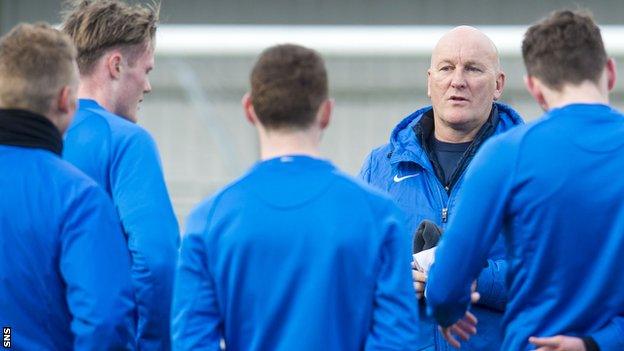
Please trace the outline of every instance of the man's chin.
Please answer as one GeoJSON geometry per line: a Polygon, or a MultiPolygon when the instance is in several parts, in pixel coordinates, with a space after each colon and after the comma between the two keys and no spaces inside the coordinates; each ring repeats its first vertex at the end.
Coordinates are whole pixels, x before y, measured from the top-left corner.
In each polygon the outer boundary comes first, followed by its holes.
{"type": "Polygon", "coordinates": [[[447,115],[445,120],[447,124],[460,126],[463,125],[468,124],[475,120],[475,118],[471,115],[470,115],[468,111],[452,111],[455,112],[447,115]]]}

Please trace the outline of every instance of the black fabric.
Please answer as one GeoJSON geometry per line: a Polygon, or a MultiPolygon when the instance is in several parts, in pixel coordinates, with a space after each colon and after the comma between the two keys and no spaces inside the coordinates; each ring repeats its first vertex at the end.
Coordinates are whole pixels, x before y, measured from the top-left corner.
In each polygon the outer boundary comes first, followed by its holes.
{"type": "Polygon", "coordinates": [[[582,340],[586,351],[600,351],[600,349],[598,345],[595,340],[591,337],[583,337],[582,340]]]}
{"type": "Polygon", "coordinates": [[[416,253],[436,247],[438,243],[442,234],[442,230],[434,223],[428,220],[423,220],[419,225],[414,236],[413,243],[413,253],[416,253]]]}
{"type": "Polygon", "coordinates": [[[53,123],[45,117],[29,111],[16,109],[0,109],[0,144],[45,149],[51,151],[59,156],[61,155],[63,146],[62,135],[53,123]]]}
{"type": "Polygon", "coordinates": [[[433,133],[434,128],[433,109],[423,114],[423,115],[419,122],[414,126],[414,131],[423,149],[427,155],[432,165],[434,171],[438,179],[444,184],[444,176],[443,171],[441,167],[437,161],[434,154],[430,150],[428,141],[433,133]]]}
{"type": "Polygon", "coordinates": [[[456,143],[451,143],[440,141],[432,135],[429,140],[429,148],[436,157],[436,159],[441,168],[444,182],[444,184],[449,184],[454,173],[463,155],[472,142],[456,143]]]}
{"type": "Polygon", "coordinates": [[[425,113],[419,122],[414,127],[414,131],[422,147],[425,151],[432,165],[437,177],[443,185],[449,194],[453,187],[464,171],[483,142],[493,135],[499,122],[498,110],[497,106],[493,103],[490,115],[462,156],[447,182],[442,168],[437,159],[436,155],[429,146],[429,141],[433,134],[434,127],[433,108],[425,113]]]}

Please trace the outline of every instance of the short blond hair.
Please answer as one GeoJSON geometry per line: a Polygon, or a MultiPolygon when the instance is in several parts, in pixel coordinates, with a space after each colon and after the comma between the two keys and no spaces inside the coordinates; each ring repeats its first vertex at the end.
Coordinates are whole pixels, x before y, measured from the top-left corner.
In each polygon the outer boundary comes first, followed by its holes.
{"type": "Polygon", "coordinates": [[[142,50],[132,50],[138,48],[145,48],[152,43],[157,29],[160,7],[160,3],[153,3],[147,6],[135,5],[130,5],[118,0],[102,0],[98,1],[86,0],[69,2],[70,8],[65,11],[62,30],[71,37],[78,51],[77,63],[81,74],[86,75],[90,74],[95,64],[107,50],[114,48],[126,49],[124,53],[130,56],[129,61],[133,61],[142,50]]]}
{"type": "Polygon", "coordinates": [[[41,114],[47,114],[50,110],[52,101],[61,88],[78,83],[75,60],[77,55],[76,50],[70,38],[63,33],[53,28],[49,24],[41,22],[33,24],[20,23],[0,39],[0,107],[5,108],[25,109],[41,114]]]}

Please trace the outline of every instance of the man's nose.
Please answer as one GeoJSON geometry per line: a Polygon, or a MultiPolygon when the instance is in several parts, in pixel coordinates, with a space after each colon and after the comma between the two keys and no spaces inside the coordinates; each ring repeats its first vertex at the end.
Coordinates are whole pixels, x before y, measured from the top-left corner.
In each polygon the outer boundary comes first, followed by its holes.
{"type": "Polygon", "coordinates": [[[150,83],[147,79],[144,87],[144,93],[146,94],[150,92],[151,92],[152,88],[150,83]]]}
{"type": "Polygon", "coordinates": [[[464,88],[466,85],[465,75],[462,69],[455,69],[452,76],[451,86],[454,88],[464,88]]]}

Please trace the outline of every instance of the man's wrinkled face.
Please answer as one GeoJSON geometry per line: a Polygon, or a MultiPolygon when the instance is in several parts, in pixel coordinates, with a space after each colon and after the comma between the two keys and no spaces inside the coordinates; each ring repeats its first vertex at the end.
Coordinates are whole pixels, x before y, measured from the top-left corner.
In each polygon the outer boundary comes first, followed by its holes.
{"type": "Polygon", "coordinates": [[[493,101],[501,96],[504,83],[504,75],[500,72],[496,50],[492,43],[481,33],[473,30],[452,31],[440,40],[432,55],[431,66],[428,72],[428,94],[431,99],[436,119],[449,126],[460,129],[465,126],[481,125],[489,116],[493,101]]]}
{"type": "Polygon", "coordinates": [[[126,59],[123,60],[123,68],[121,72],[120,83],[120,88],[115,113],[133,122],[137,123],[137,113],[139,106],[145,95],[151,91],[151,87],[148,76],[150,72],[154,67],[154,47],[150,45],[138,53],[133,61],[126,59]]]}

